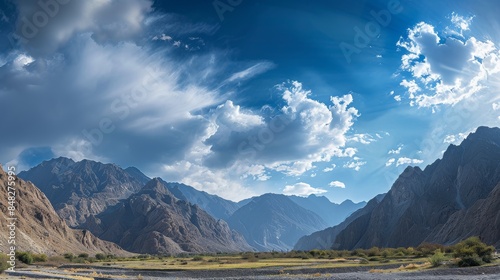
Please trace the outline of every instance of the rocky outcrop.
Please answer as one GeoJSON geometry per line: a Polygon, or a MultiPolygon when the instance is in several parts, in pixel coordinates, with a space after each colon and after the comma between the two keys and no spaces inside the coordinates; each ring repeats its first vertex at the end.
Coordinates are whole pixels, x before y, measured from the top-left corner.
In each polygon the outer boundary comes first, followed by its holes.
{"type": "Polygon", "coordinates": [[[458,146],[451,145],[444,154],[443,158],[426,167],[423,171],[416,167],[408,167],[399,177],[383,200],[372,210],[370,215],[358,218],[337,235],[334,247],[338,249],[368,248],[373,246],[384,247],[417,246],[423,242],[451,244],[470,236],[479,235],[498,247],[498,193],[497,187],[500,182],[500,128],[479,127],[475,133],[471,134],[458,146]]]}
{"type": "Polygon", "coordinates": [[[117,204],[119,200],[126,198],[141,189],[147,177],[138,170],[134,168],[124,170],[113,164],[103,164],[98,162],[87,160],[83,160],[78,162],[63,157],[44,162],[37,166],[19,174],[19,177],[32,182],[42,190],[51,202],[59,215],[72,227],[76,227],[85,222],[88,216],[97,214],[102,212],[108,207],[117,204]]]}
{"type": "MultiPolygon", "coordinates": [[[[88,231],[71,229],[67,226],[63,219],[58,216],[47,198],[36,186],[29,182],[25,182],[14,175],[15,180],[8,180],[8,174],[0,167],[0,218],[3,221],[12,221],[7,218],[15,218],[15,243],[17,251],[28,251],[36,253],[43,253],[49,255],[57,255],[65,253],[88,253],[92,255],[99,253],[122,255],[130,255],[130,254],[111,242],[103,241],[96,237],[88,231]],[[15,196],[14,203],[15,209],[12,217],[9,212],[8,187],[10,181],[15,189],[15,196]]],[[[0,242],[7,248],[9,233],[7,225],[1,227],[0,242]]]]}
{"type": "Polygon", "coordinates": [[[253,250],[238,233],[230,229],[225,221],[215,219],[199,207],[190,203],[176,198],[166,187],[161,179],[155,178],[149,182],[140,191],[100,214],[89,218],[82,227],[87,228],[100,238],[113,242],[132,252],[156,254],[174,254],[186,252],[200,253],[205,252],[234,252],[253,250]]]}
{"type": "Polygon", "coordinates": [[[230,226],[242,234],[250,245],[260,251],[286,251],[290,250],[300,237],[327,227],[326,223],[317,215],[293,202],[289,197],[283,195],[273,194],[266,194],[254,198],[235,212],[228,220],[230,226]]]}

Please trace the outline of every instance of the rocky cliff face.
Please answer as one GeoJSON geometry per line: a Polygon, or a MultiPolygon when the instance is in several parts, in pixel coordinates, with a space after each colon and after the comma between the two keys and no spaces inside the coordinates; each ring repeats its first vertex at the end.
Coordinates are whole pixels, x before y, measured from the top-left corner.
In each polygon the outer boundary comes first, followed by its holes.
{"type": "Polygon", "coordinates": [[[102,239],[114,242],[132,252],[158,254],[175,254],[185,252],[230,252],[247,251],[252,249],[245,241],[241,235],[230,229],[226,222],[222,220],[216,220],[199,207],[182,200],[178,200],[166,187],[160,179],[156,178],[149,182],[140,191],[98,215],[90,217],[82,227],[87,228],[102,239]]]}
{"type": "Polygon", "coordinates": [[[120,199],[123,199],[140,190],[144,184],[142,182],[146,180],[146,176],[136,169],[130,168],[126,171],[113,164],[104,164],[88,160],[83,160],[78,162],[65,158],[59,158],[44,162],[28,171],[19,173],[19,177],[25,180],[32,182],[40,188],[51,202],[57,212],[70,226],[75,227],[85,222],[88,216],[100,213],[110,206],[117,204],[120,199]]]}
{"type": "MultiPolygon", "coordinates": [[[[8,176],[0,165],[0,217],[4,222],[9,218],[16,217],[16,245],[18,251],[30,251],[36,253],[43,253],[49,255],[56,255],[66,253],[88,253],[92,255],[100,252],[121,255],[131,255],[114,244],[98,239],[88,231],[70,229],[63,220],[56,213],[46,196],[35,186],[31,182],[26,182],[18,178],[14,182],[14,186],[16,194],[14,202],[16,209],[13,216],[10,216],[8,210],[8,185],[9,181],[8,176]]],[[[7,226],[1,226],[0,242],[7,249],[9,232],[7,226]]]]}
{"type": "Polygon", "coordinates": [[[317,215],[293,202],[289,197],[283,195],[271,194],[266,194],[259,197],[256,197],[239,209],[229,218],[228,222],[231,227],[241,233],[249,243],[253,247],[260,251],[286,251],[290,250],[300,237],[305,235],[327,227],[326,223],[317,215]]]}
{"type": "Polygon", "coordinates": [[[416,246],[423,242],[435,242],[450,244],[476,234],[487,238],[490,243],[498,244],[498,194],[497,186],[500,182],[500,129],[480,127],[476,132],[470,135],[458,146],[451,145],[444,154],[443,158],[426,167],[423,171],[416,167],[408,167],[399,177],[383,200],[372,210],[370,215],[354,221],[338,234],[335,243],[335,248],[340,249],[367,248],[374,246],[383,247],[416,246]]]}

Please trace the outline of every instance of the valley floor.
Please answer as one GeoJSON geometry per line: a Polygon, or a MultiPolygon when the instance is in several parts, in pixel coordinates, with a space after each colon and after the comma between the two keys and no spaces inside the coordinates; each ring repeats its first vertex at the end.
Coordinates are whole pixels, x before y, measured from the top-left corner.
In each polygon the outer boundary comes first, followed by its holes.
{"type": "Polygon", "coordinates": [[[433,269],[428,268],[409,270],[402,269],[400,264],[378,265],[362,265],[354,266],[346,265],[338,267],[311,267],[312,262],[302,266],[281,266],[250,268],[190,269],[181,270],[177,269],[137,269],[113,267],[99,265],[95,266],[83,265],[65,265],[58,267],[44,267],[32,266],[21,269],[13,273],[0,275],[0,279],[77,279],[81,280],[88,279],[141,279],[145,280],[170,279],[270,279],[278,280],[287,279],[333,279],[360,280],[385,279],[389,280],[404,279],[417,279],[421,280],[428,279],[451,280],[480,279],[500,279],[500,267],[498,263],[492,266],[464,268],[451,268],[445,267],[433,269]]]}

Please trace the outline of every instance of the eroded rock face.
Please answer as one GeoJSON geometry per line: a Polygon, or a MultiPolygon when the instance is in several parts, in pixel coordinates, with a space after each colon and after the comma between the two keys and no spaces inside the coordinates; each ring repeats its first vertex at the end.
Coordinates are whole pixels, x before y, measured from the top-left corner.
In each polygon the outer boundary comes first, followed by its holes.
{"type": "Polygon", "coordinates": [[[87,228],[102,239],[114,242],[132,252],[158,254],[175,254],[185,252],[231,252],[248,251],[252,249],[239,234],[229,228],[226,222],[215,219],[197,206],[176,198],[166,187],[160,179],[156,178],[146,184],[143,189],[100,214],[88,219],[82,227],[87,228]]]}
{"type": "MultiPolygon", "coordinates": [[[[65,253],[88,253],[92,255],[99,253],[109,253],[119,255],[127,255],[131,254],[123,250],[115,244],[98,239],[88,231],[71,229],[66,224],[63,219],[58,216],[46,196],[32,183],[23,181],[22,179],[16,178],[15,183],[16,195],[15,199],[16,237],[16,245],[18,251],[28,251],[36,253],[43,253],[49,255],[57,255],[65,253]]],[[[3,221],[7,221],[8,216],[8,174],[0,167],[0,217],[3,221]]],[[[2,227],[0,237],[1,244],[8,245],[7,239],[9,235],[6,227],[2,227]]]]}
{"type": "Polygon", "coordinates": [[[51,202],[59,215],[72,227],[76,227],[85,222],[88,216],[97,214],[102,212],[108,207],[117,204],[120,199],[123,199],[140,190],[147,177],[135,168],[128,168],[127,171],[113,164],[104,164],[88,160],[83,160],[78,162],[63,157],[44,162],[37,166],[25,172],[20,172],[19,177],[32,182],[40,188],[51,202]]]}
{"type": "Polygon", "coordinates": [[[425,241],[446,244],[451,244],[473,235],[479,235],[491,244],[499,245],[498,203],[498,185],[500,181],[500,128],[479,127],[476,132],[470,135],[458,146],[451,145],[444,154],[442,160],[438,160],[423,171],[418,168],[409,167],[403,172],[382,201],[371,212],[369,216],[359,217],[336,236],[335,249],[369,248],[374,246],[383,247],[417,246],[425,241]]]}

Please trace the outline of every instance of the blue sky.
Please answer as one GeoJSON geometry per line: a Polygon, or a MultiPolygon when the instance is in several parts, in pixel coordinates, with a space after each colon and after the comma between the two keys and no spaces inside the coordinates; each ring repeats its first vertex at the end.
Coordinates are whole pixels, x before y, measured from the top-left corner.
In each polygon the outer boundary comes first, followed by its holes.
{"type": "Polygon", "coordinates": [[[0,109],[4,128],[0,142],[0,163],[25,169],[53,157],[64,156],[79,160],[85,158],[141,168],[148,176],[159,176],[168,181],[179,181],[232,200],[237,200],[267,192],[303,195],[321,194],[336,202],[368,200],[377,194],[386,192],[400,173],[409,165],[424,167],[440,157],[449,144],[457,144],[480,125],[500,126],[500,25],[498,19],[500,5],[495,1],[313,1],[254,1],[242,0],[194,1],[162,1],[134,0],[92,1],[50,0],[35,2],[2,0],[0,8],[0,59],[0,109]]]}

